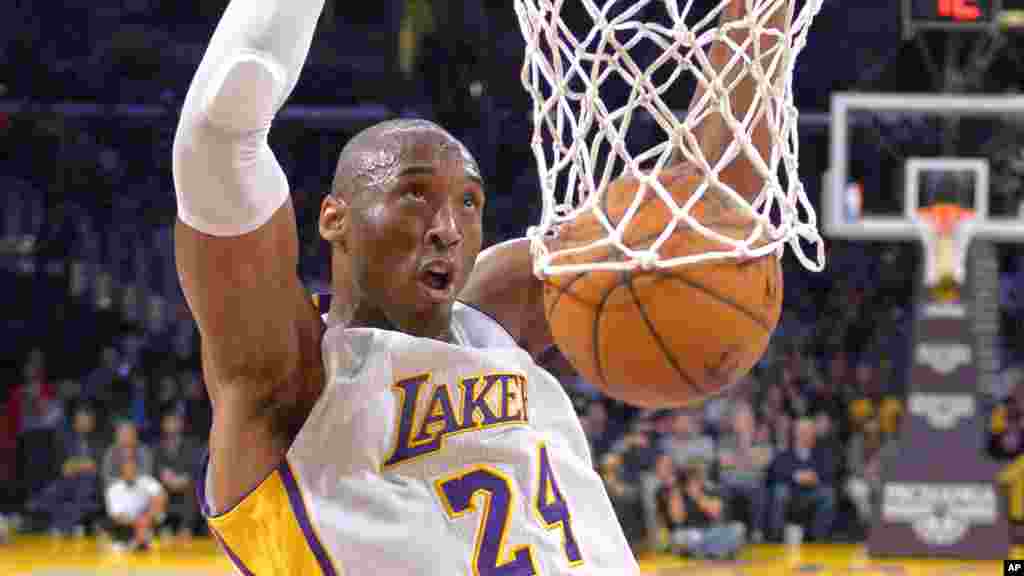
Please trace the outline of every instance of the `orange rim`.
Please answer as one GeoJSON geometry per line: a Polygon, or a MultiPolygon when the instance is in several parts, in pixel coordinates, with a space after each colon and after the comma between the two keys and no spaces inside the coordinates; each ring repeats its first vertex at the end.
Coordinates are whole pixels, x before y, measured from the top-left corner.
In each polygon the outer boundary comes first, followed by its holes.
{"type": "Polygon", "coordinates": [[[929,221],[937,230],[941,234],[946,234],[951,233],[954,227],[960,222],[974,217],[974,211],[952,203],[940,203],[917,210],[921,217],[929,221]]]}

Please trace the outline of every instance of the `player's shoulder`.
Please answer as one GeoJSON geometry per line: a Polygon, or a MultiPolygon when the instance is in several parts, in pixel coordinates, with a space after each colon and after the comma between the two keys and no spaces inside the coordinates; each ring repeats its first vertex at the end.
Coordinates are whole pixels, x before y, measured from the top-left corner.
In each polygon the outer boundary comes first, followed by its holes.
{"type": "Polygon", "coordinates": [[[353,375],[363,371],[366,365],[374,354],[388,348],[383,340],[387,338],[386,331],[366,328],[353,328],[342,325],[331,325],[325,313],[322,318],[326,326],[321,342],[322,357],[330,374],[341,375],[347,374],[353,375]]]}
{"type": "Polygon", "coordinates": [[[456,328],[460,330],[465,339],[465,345],[476,348],[499,348],[518,347],[517,343],[510,333],[495,319],[485,312],[467,303],[456,301],[453,307],[452,321],[456,328]]]}

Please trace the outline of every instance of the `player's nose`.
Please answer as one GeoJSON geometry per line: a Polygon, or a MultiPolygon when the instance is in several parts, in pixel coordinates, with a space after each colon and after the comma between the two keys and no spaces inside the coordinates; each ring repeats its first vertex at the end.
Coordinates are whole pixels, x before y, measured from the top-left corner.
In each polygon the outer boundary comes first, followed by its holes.
{"type": "Polygon", "coordinates": [[[461,242],[462,238],[461,228],[456,217],[456,211],[450,199],[441,204],[434,213],[427,234],[427,241],[438,250],[447,250],[461,242]]]}

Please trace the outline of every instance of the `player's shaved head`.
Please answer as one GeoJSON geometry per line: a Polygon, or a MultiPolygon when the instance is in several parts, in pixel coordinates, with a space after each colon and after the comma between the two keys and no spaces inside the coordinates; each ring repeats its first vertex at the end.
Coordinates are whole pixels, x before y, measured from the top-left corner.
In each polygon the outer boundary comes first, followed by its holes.
{"type": "Polygon", "coordinates": [[[461,157],[467,176],[476,180],[481,180],[478,164],[465,146],[443,128],[432,122],[420,119],[397,119],[383,122],[370,127],[359,133],[348,142],[340,154],[334,177],[331,194],[348,202],[358,201],[364,192],[377,192],[385,189],[407,170],[429,165],[447,156],[455,154],[461,157]]]}
{"type": "Polygon", "coordinates": [[[339,157],[332,188],[321,204],[320,233],[332,245],[332,275],[334,290],[350,300],[351,310],[339,311],[354,325],[399,328],[412,334],[449,338],[452,305],[468,280],[482,245],[484,192],[477,164],[464,145],[441,127],[427,120],[391,120],[366,128],[347,143],[339,157]]]}

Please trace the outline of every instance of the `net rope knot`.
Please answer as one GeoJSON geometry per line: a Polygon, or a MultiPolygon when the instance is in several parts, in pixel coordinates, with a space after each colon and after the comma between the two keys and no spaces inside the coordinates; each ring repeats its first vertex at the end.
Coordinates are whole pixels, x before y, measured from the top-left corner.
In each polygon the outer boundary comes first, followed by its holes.
{"type": "Polygon", "coordinates": [[[734,0],[710,0],[711,10],[696,9],[694,0],[515,0],[515,8],[526,45],[521,81],[533,99],[531,145],[540,176],[542,199],[541,221],[527,232],[533,244],[535,270],[539,276],[599,269],[614,270],[665,268],[718,259],[745,258],[782,253],[787,244],[803,266],[816,271],[824,268],[824,244],[818,232],[816,216],[799,178],[798,111],[793,101],[793,72],[798,54],[806,44],[807,33],[824,0],[804,0],[798,11],[791,0],[746,0],[745,15],[720,25],[719,16],[734,0]],[[616,225],[603,214],[602,199],[615,179],[627,175],[638,179],[637,195],[656,196],[673,213],[661,235],[645,250],[633,250],[622,242],[640,203],[634,200],[616,225]],[[690,212],[710,189],[727,197],[753,223],[750,237],[730,238],[702,225],[690,212]],[[544,243],[552,229],[585,215],[592,213],[605,229],[606,235],[584,246],[554,249],[544,243]],[[681,207],[657,178],[675,152],[696,169],[703,181],[681,207]],[[687,225],[728,249],[666,258],[658,251],[678,225],[687,225]],[[720,115],[732,138],[714,164],[704,157],[694,132],[711,116],[720,115]],[[741,157],[748,161],[764,184],[749,200],[720,180],[721,171],[741,157]],[[684,79],[704,88],[703,94],[681,117],[666,104],[667,92],[684,79]],[[606,251],[612,245],[623,257],[585,264],[557,263],[560,256],[598,250],[606,251]],[[733,110],[729,97],[740,81],[750,78],[756,87],[751,105],[742,115],[733,110]],[[753,142],[753,127],[761,123],[770,133],[771,149],[763,157],[753,142]],[[577,31],[562,17],[565,7],[582,8],[590,23],[577,31]],[[715,42],[729,50],[728,62],[715,69],[708,53],[715,42]],[[789,10],[788,24],[781,30],[766,25],[777,10],[789,10]],[[655,135],[644,139],[633,135],[646,129],[655,135]],[[765,48],[757,39],[777,40],[765,48]]]}

